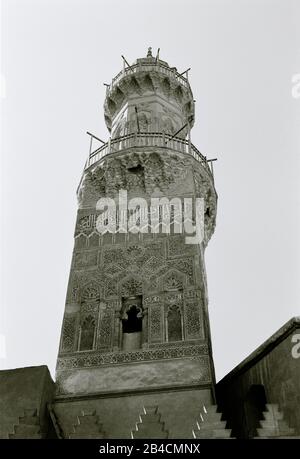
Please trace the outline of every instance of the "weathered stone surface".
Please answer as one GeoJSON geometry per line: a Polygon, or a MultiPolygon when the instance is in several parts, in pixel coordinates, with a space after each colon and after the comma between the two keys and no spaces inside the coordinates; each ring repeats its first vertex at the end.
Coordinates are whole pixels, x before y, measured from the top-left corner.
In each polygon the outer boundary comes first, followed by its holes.
{"type": "Polygon", "coordinates": [[[144,407],[143,411],[140,415],[140,422],[137,422],[135,430],[132,431],[132,438],[137,439],[152,439],[165,439],[169,437],[169,432],[165,428],[165,424],[161,420],[161,415],[158,411],[158,406],[152,407],[144,407]]]}
{"type": "Polygon", "coordinates": [[[203,406],[199,417],[196,424],[196,428],[192,430],[194,438],[212,439],[211,438],[226,439],[231,437],[231,430],[226,428],[226,421],[222,420],[221,421],[222,413],[218,412],[216,405],[206,405],[208,406],[203,406]]]}
{"type": "MultiPolygon", "coordinates": [[[[77,418],[83,411],[88,412],[96,411],[99,416],[99,421],[105,434],[105,438],[115,438],[130,439],[141,414],[145,412],[143,407],[157,407],[157,412],[161,415],[160,422],[164,422],[164,431],[168,431],[168,438],[172,439],[179,438],[193,438],[192,430],[199,415],[199,407],[212,404],[212,397],[210,387],[204,388],[182,389],[150,390],[146,388],[135,391],[124,391],[101,394],[97,396],[75,397],[57,397],[54,408],[56,418],[63,431],[64,438],[68,438],[77,422],[77,418]]],[[[149,438],[146,431],[141,438],[149,438]]]]}
{"type": "Polygon", "coordinates": [[[263,418],[263,414],[266,410],[266,405],[278,404],[281,412],[288,427],[294,430],[294,436],[300,436],[300,358],[292,351],[296,344],[293,337],[300,336],[300,317],[295,317],[288,322],[247,358],[219,382],[216,387],[218,403],[228,422],[233,431],[233,436],[244,438],[252,438],[257,436],[257,429],[261,428],[260,422],[263,418]]]}
{"type": "Polygon", "coordinates": [[[4,370],[0,371],[0,438],[42,438],[53,434],[47,406],[53,399],[55,387],[48,370],[46,366],[34,367],[20,368],[12,370],[4,370]]]}
{"type": "Polygon", "coordinates": [[[58,384],[58,394],[90,394],[104,391],[138,389],[148,387],[177,387],[189,385],[210,384],[212,383],[208,356],[199,357],[192,358],[179,358],[162,361],[153,360],[143,363],[129,362],[122,365],[105,366],[100,368],[85,369],[81,368],[63,372],[59,375],[58,384]]]}
{"type": "Polygon", "coordinates": [[[257,428],[257,432],[258,438],[287,438],[295,436],[295,429],[289,427],[287,423],[284,419],[283,413],[279,411],[278,405],[274,404],[266,404],[266,411],[263,412],[263,417],[264,419],[260,421],[260,427],[257,428]]]}
{"type": "Polygon", "coordinates": [[[70,433],[69,436],[70,439],[101,439],[105,438],[105,432],[103,432],[103,425],[99,422],[99,418],[95,410],[91,412],[87,412],[83,411],[77,418],[77,423],[73,427],[73,433],[70,433]]]}

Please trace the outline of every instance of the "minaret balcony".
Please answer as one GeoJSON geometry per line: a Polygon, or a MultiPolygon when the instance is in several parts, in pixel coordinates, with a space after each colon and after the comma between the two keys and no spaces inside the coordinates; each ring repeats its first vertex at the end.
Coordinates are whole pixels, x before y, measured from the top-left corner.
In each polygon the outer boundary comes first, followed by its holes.
{"type": "Polygon", "coordinates": [[[187,139],[183,139],[178,137],[174,137],[166,133],[148,132],[146,133],[131,133],[117,138],[111,139],[111,138],[99,148],[93,151],[90,151],[88,159],[84,168],[87,169],[94,164],[101,161],[109,155],[122,152],[128,149],[148,147],[156,147],[163,148],[190,155],[200,162],[213,180],[212,171],[206,156],[202,155],[198,149],[187,139]]]}
{"type": "Polygon", "coordinates": [[[178,72],[175,67],[171,68],[165,63],[159,60],[156,61],[153,57],[153,59],[140,59],[137,63],[132,65],[129,67],[124,67],[112,80],[111,84],[107,88],[107,94],[118,84],[121,79],[125,77],[134,75],[139,72],[153,72],[151,71],[159,72],[170,78],[174,79],[180,84],[191,91],[188,79],[178,72]]]}

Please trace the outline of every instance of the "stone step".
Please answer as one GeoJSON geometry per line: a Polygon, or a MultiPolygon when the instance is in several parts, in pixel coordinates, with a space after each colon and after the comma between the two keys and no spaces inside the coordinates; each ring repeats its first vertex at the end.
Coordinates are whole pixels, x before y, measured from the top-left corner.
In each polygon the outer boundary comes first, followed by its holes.
{"type": "Polygon", "coordinates": [[[92,433],[76,433],[78,432],[69,435],[70,440],[71,439],[103,439],[105,438],[105,434],[100,432],[92,433]]]}
{"type": "Polygon", "coordinates": [[[206,418],[205,421],[201,422],[198,423],[200,430],[204,430],[209,429],[207,430],[216,429],[225,429],[226,427],[226,421],[211,422],[207,422],[206,418]]]}
{"type": "Polygon", "coordinates": [[[83,411],[81,415],[77,416],[77,424],[73,425],[73,431],[67,437],[74,439],[76,438],[81,439],[86,439],[90,438],[101,439],[105,438],[105,433],[103,430],[103,425],[99,422],[99,418],[95,410],[87,412],[83,411]]]}
{"type": "Polygon", "coordinates": [[[21,424],[32,425],[39,425],[39,418],[36,416],[24,416],[19,419],[19,423],[21,424]]]}
{"type": "Polygon", "coordinates": [[[205,439],[206,438],[210,439],[211,438],[230,438],[231,434],[231,429],[225,429],[223,430],[215,429],[203,431],[202,432],[202,429],[199,431],[194,432],[194,436],[198,439],[201,438],[205,439]]]}
{"type": "Polygon", "coordinates": [[[267,410],[263,414],[264,419],[260,421],[260,428],[257,429],[258,438],[280,438],[284,436],[293,436],[295,430],[289,427],[287,423],[283,418],[283,412],[279,411],[279,408],[277,404],[267,404],[266,406],[267,410]]]}
{"type": "Polygon", "coordinates": [[[140,429],[132,433],[134,439],[164,439],[168,438],[168,432],[160,429],[152,429],[149,427],[147,427],[146,426],[142,429],[140,429]]]}
{"type": "Polygon", "coordinates": [[[159,439],[168,438],[168,432],[165,428],[164,422],[161,422],[161,415],[158,411],[158,406],[146,406],[143,410],[139,417],[141,421],[136,424],[136,428],[131,432],[132,438],[148,439],[152,439],[159,438],[159,439]]]}
{"type": "Polygon", "coordinates": [[[23,434],[19,434],[19,433],[17,434],[10,434],[9,437],[11,439],[42,439],[42,435],[40,434],[31,434],[29,438],[29,436],[25,437],[23,434]]]}
{"type": "MultiPolygon", "coordinates": [[[[222,422],[221,420],[222,414],[220,413],[210,413],[204,414],[206,413],[201,413],[204,422],[205,419],[205,422],[214,423],[222,422]]],[[[201,421],[201,417],[200,415],[200,419],[201,421]]]]}
{"type": "Polygon", "coordinates": [[[24,409],[24,417],[33,417],[37,416],[37,409],[24,409]]]}
{"type": "Polygon", "coordinates": [[[275,412],[263,412],[263,416],[264,420],[268,421],[277,420],[282,420],[283,418],[283,413],[275,412]]]}
{"type": "Polygon", "coordinates": [[[226,428],[226,421],[221,421],[222,413],[217,412],[218,408],[216,405],[211,405],[207,406],[203,406],[198,420],[197,421],[197,428],[192,431],[194,438],[231,438],[231,430],[226,428]]]}
{"type": "Polygon", "coordinates": [[[82,426],[90,427],[97,426],[98,424],[98,419],[94,417],[85,417],[79,416],[77,421],[78,423],[76,426],[77,429],[81,427],[82,426]]]}
{"type": "Polygon", "coordinates": [[[25,438],[31,435],[33,435],[39,433],[40,433],[40,427],[36,425],[20,424],[14,427],[15,432],[13,433],[17,434],[21,434],[25,435],[25,438]]]}
{"type": "Polygon", "coordinates": [[[98,434],[98,433],[103,431],[102,428],[103,427],[102,424],[96,424],[92,425],[86,425],[76,426],[76,433],[81,434],[93,433],[98,434]]]}
{"type": "Polygon", "coordinates": [[[145,420],[149,423],[158,423],[160,420],[160,415],[158,414],[150,414],[146,413],[148,414],[141,414],[140,416],[142,424],[145,420]]]}

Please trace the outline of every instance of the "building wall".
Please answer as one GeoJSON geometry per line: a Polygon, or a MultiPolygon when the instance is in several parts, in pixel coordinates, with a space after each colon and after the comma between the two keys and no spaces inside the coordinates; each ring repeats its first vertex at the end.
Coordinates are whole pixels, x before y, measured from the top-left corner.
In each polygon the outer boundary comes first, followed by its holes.
{"type": "Polygon", "coordinates": [[[102,424],[102,431],[105,432],[105,438],[131,438],[131,432],[135,430],[136,423],[140,423],[140,415],[144,413],[144,407],[157,407],[157,411],[161,416],[160,420],[163,425],[163,429],[168,431],[168,438],[193,438],[192,430],[196,428],[196,422],[199,417],[203,405],[211,405],[212,401],[211,391],[208,389],[193,389],[177,391],[172,390],[137,394],[129,394],[110,396],[98,398],[88,398],[76,401],[76,398],[65,401],[56,401],[54,409],[58,422],[62,429],[65,438],[69,438],[69,435],[74,431],[74,427],[77,423],[77,416],[83,413],[95,413],[99,418],[99,423],[102,424]]]}
{"type": "Polygon", "coordinates": [[[47,366],[40,366],[38,367],[31,367],[0,371],[0,438],[8,438],[9,434],[13,434],[14,430],[14,426],[19,424],[19,418],[24,416],[25,410],[35,410],[40,421],[41,430],[46,436],[49,429],[49,418],[47,408],[47,403],[52,401],[55,387],[48,370],[47,366]]]}
{"type": "MultiPolygon", "coordinates": [[[[278,404],[289,426],[295,429],[295,435],[300,435],[300,358],[293,357],[292,353],[292,349],[295,344],[291,341],[293,336],[300,333],[300,327],[293,329],[282,341],[276,342],[270,350],[264,355],[258,356],[257,360],[252,360],[244,367],[242,366],[219,382],[216,389],[218,404],[233,431],[233,435],[238,437],[247,438],[251,430],[250,426],[254,424],[258,426],[259,418],[262,419],[262,412],[258,415],[257,410],[249,408],[250,396],[251,392],[254,386],[261,385],[263,386],[267,403],[278,404]],[[257,419],[251,419],[256,413],[258,417],[257,419]]],[[[261,403],[258,399],[257,404],[261,403]]]]}
{"type": "MultiPolygon", "coordinates": [[[[211,353],[204,254],[204,246],[212,235],[215,223],[216,199],[212,178],[197,160],[180,152],[175,153],[167,149],[144,147],[142,152],[137,152],[132,149],[118,152],[85,172],[79,193],[79,206],[75,234],[75,244],[68,289],[56,375],[60,394],[73,394],[75,379],[77,393],[86,393],[87,381],[91,394],[107,389],[108,374],[117,374],[121,371],[115,366],[124,363],[122,388],[127,379],[127,388],[136,378],[135,369],[131,364],[135,362],[140,365],[140,375],[147,361],[148,380],[137,385],[151,386],[151,374],[157,380],[159,374],[161,380],[155,385],[163,385],[168,381],[187,384],[188,377],[192,385],[196,379],[205,383],[209,380],[213,385],[214,375],[211,353]],[[97,216],[96,203],[101,196],[117,197],[119,188],[128,190],[128,199],[138,196],[144,197],[148,203],[153,195],[171,197],[203,197],[207,211],[205,219],[205,239],[202,245],[185,243],[186,234],[146,233],[108,233],[100,236],[95,227],[97,216]],[[122,321],[125,315],[123,299],[140,298],[143,323],[140,349],[131,351],[123,348],[122,321]],[[170,343],[168,334],[173,331],[169,325],[168,314],[173,306],[180,312],[182,332],[180,337],[170,343]],[[86,318],[93,321],[95,327],[93,345],[84,351],[80,347],[82,332],[86,318]],[[171,364],[170,360],[174,359],[174,365],[180,363],[179,357],[186,358],[185,367],[193,367],[193,371],[180,371],[180,364],[176,374],[170,370],[171,364]],[[104,377],[98,379],[99,370],[104,377]],[[152,371],[148,364],[153,361],[152,371]],[[126,372],[125,363],[130,367],[126,372]]],[[[114,384],[118,384],[119,378],[114,378],[114,384]]]]}

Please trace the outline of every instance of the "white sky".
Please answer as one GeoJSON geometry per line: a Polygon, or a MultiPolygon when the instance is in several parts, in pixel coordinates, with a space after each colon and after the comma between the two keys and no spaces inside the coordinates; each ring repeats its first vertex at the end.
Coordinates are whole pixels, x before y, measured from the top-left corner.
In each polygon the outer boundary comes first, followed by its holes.
{"type": "Polygon", "coordinates": [[[292,98],[292,76],[300,73],[299,2],[286,0],[206,0],[97,0],[18,0],[4,0],[2,4],[1,73],[5,80],[5,96],[2,100],[1,136],[1,265],[0,343],[7,348],[0,351],[0,369],[47,364],[54,375],[71,258],[77,205],[75,193],[89,147],[86,129],[103,138],[108,138],[103,116],[104,82],[109,82],[122,68],[121,53],[131,62],[146,55],[147,47],[161,48],[160,58],[182,71],[191,66],[190,79],[196,103],[196,121],[191,140],[207,157],[219,157],[215,167],[215,181],[219,198],[217,227],[206,253],[212,336],[217,380],[224,375],[294,315],[299,315],[299,183],[299,143],[300,99],[292,98]]]}

